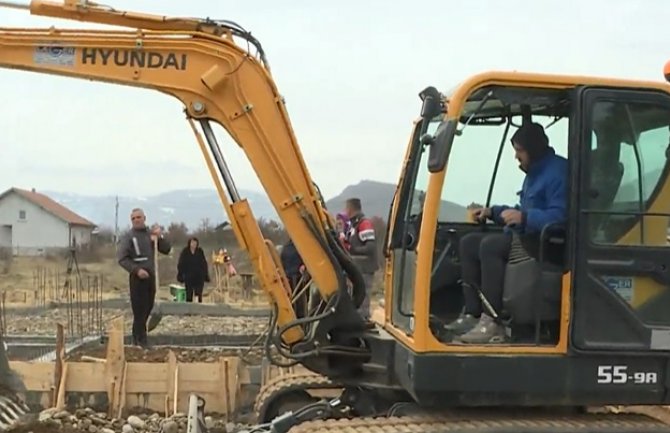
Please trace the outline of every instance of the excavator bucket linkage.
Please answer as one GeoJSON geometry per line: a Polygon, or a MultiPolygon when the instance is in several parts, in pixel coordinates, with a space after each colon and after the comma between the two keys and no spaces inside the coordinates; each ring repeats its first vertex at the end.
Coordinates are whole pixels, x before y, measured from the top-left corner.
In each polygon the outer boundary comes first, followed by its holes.
{"type": "Polygon", "coordinates": [[[20,422],[30,411],[30,409],[20,396],[21,394],[25,395],[25,387],[22,381],[16,373],[11,370],[7,354],[7,347],[2,336],[0,334],[0,431],[4,431],[20,422]]]}

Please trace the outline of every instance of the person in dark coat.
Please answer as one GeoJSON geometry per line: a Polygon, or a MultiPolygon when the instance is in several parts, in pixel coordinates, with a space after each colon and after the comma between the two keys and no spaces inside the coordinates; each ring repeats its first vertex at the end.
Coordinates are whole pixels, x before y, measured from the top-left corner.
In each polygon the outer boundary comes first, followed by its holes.
{"type": "Polygon", "coordinates": [[[117,255],[118,264],[128,272],[129,280],[130,299],[133,316],[132,336],[133,344],[148,349],[150,346],[147,339],[147,323],[155,304],[156,288],[156,270],[154,264],[155,254],[160,253],[166,255],[170,253],[172,247],[168,239],[164,238],[160,226],[155,225],[151,228],[146,226],[146,216],[143,210],[135,207],[130,214],[132,229],[123,235],[119,241],[117,255]],[[154,238],[156,242],[156,252],[153,245],[154,238]]]}
{"type": "Polygon", "coordinates": [[[193,237],[188,240],[187,246],[182,251],[179,257],[177,269],[177,280],[185,285],[187,302],[193,302],[194,295],[198,298],[198,302],[202,304],[202,295],[205,282],[210,282],[207,260],[197,238],[193,237]]]}
{"type": "MultiPolygon", "coordinates": [[[[283,247],[280,253],[280,259],[286,275],[289,281],[290,287],[294,294],[296,290],[299,290],[298,284],[306,272],[302,259],[291,239],[283,247]]],[[[305,317],[307,307],[306,303],[307,299],[307,292],[303,292],[301,296],[296,299],[294,307],[296,311],[296,316],[299,318],[305,317]]]]}

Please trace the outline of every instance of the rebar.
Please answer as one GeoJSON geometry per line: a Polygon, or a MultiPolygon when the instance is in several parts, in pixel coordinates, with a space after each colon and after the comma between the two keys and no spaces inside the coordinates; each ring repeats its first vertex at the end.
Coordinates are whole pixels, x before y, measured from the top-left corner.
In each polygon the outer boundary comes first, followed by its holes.
{"type": "Polygon", "coordinates": [[[6,298],[6,291],[2,291],[0,302],[0,335],[4,336],[5,335],[6,323],[6,310],[5,306],[6,298]]]}
{"type": "Polygon", "coordinates": [[[89,273],[80,271],[76,258],[70,257],[68,260],[67,269],[64,276],[60,270],[41,266],[33,269],[33,282],[34,304],[39,307],[43,308],[53,301],[58,301],[67,314],[64,319],[69,337],[79,339],[94,335],[103,335],[103,316],[102,312],[103,278],[102,274],[89,273]]]}

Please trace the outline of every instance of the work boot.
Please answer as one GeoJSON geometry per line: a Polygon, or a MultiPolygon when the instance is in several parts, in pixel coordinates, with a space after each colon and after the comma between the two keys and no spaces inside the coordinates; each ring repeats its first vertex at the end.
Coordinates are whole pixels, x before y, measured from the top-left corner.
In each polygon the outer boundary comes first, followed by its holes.
{"type": "Polygon", "coordinates": [[[459,342],[467,344],[498,344],[507,342],[506,330],[504,326],[498,323],[490,316],[486,314],[482,314],[478,323],[468,332],[460,336],[459,342]]]}
{"type": "Polygon", "coordinates": [[[444,326],[444,330],[453,334],[454,335],[461,335],[466,333],[471,330],[474,326],[478,324],[479,319],[473,315],[469,314],[463,313],[455,320],[448,324],[444,326]]]}

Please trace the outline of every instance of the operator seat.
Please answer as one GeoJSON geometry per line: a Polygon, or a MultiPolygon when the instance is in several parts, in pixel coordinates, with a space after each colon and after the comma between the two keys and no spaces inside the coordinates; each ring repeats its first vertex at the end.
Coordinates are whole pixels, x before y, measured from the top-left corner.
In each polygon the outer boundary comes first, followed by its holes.
{"type": "Polygon", "coordinates": [[[544,229],[540,238],[539,246],[540,252],[537,258],[531,256],[522,243],[518,235],[514,234],[510,251],[510,255],[506,269],[503,294],[503,305],[504,313],[513,332],[534,327],[537,318],[542,326],[556,329],[560,316],[562,277],[565,272],[566,240],[564,227],[559,225],[549,225],[544,229]],[[553,256],[559,256],[550,261],[546,259],[547,251],[559,252],[553,256]],[[560,260],[559,264],[556,259],[560,260]]]}
{"type": "MultiPolygon", "coordinates": [[[[610,145],[599,147],[591,152],[591,160],[589,166],[590,170],[590,183],[588,191],[588,209],[594,211],[606,211],[610,210],[613,202],[619,190],[624,172],[624,166],[619,160],[619,153],[620,147],[616,143],[610,147],[610,145]]],[[[613,242],[617,239],[609,239],[612,232],[607,230],[608,223],[611,219],[611,215],[603,213],[594,213],[589,215],[589,227],[590,237],[598,239],[605,242],[613,242]]]]}

